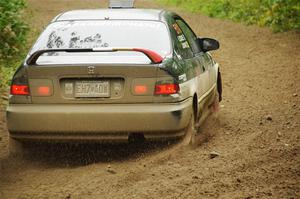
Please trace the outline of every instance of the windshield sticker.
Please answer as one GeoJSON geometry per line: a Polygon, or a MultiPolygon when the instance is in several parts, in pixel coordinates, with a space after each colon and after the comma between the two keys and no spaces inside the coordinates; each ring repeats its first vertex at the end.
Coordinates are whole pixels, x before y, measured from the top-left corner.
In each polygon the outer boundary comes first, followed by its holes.
{"type": "Polygon", "coordinates": [[[103,43],[101,34],[97,33],[94,35],[86,36],[85,38],[81,39],[79,35],[78,37],[76,32],[72,32],[71,34],[71,38],[69,44],[69,48],[93,48],[106,47],[110,46],[106,43],[103,43]]]}
{"type": "Polygon", "coordinates": [[[177,34],[177,35],[181,35],[182,33],[182,31],[178,25],[179,24],[174,23],[176,24],[173,24],[173,27],[177,34]]]}
{"type": "Polygon", "coordinates": [[[78,33],[74,32],[70,35],[72,36],[70,40],[69,47],[70,48],[104,48],[108,47],[108,43],[103,43],[101,34],[97,33],[95,35],[91,35],[86,37],[82,39],[80,39],[80,36],[76,36],[77,34],[78,33]]]}
{"type": "Polygon", "coordinates": [[[109,47],[108,43],[102,41],[102,37],[101,34],[97,33],[93,35],[88,35],[82,38],[77,32],[71,32],[69,36],[62,34],[60,37],[55,30],[49,36],[48,41],[46,45],[47,48],[50,49],[66,48],[68,46],[68,48],[72,49],[77,48],[100,48],[109,47]],[[63,40],[69,40],[68,45],[64,43],[63,40]]]}
{"type": "Polygon", "coordinates": [[[186,41],[186,39],[184,35],[183,34],[178,36],[177,37],[180,42],[182,42],[186,41]]]}
{"type": "Polygon", "coordinates": [[[69,43],[69,48],[77,48],[75,47],[77,42],[80,40],[80,36],[76,36],[77,33],[76,32],[72,32],[71,35],[71,37],[69,43]]]}

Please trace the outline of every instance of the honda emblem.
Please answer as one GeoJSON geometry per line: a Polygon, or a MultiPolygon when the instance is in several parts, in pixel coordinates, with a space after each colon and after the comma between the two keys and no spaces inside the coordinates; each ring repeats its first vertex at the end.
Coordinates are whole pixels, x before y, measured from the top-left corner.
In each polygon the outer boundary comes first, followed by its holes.
{"type": "Polygon", "coordinates": [[[95,67],[93,66],[88,66],[87,70],[88,74],[94,74],[95,72],[95,67]]]}

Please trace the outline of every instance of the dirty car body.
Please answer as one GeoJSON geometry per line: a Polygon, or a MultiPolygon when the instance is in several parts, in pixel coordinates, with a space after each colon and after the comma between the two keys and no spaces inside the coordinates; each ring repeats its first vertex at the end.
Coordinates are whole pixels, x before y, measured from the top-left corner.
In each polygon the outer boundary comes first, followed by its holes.
{"type": "Polygon", "coordinates": [[[57,16],[43,32],[29,53],[23,64],[18,68],[12,80],[11,93],[7,110],[7,124],[11,139],[20,141],[31,140],[82,140],[103,141],[127,140],[131,134],[142,133],[146,139],[157,139],[177,137],[182,136],[190,122],[193,114],[199,123],[203,114],[214,101],[221,99],[221,90],[218,86],[219,65],[214,61],[208,51],[218,49],[218,42],[212,39],[204,38],[199,39],[183,19],[175,13],[162,10],[124,9],[103,9],[99,10],[80,10],[67,12],[57,16]]]}

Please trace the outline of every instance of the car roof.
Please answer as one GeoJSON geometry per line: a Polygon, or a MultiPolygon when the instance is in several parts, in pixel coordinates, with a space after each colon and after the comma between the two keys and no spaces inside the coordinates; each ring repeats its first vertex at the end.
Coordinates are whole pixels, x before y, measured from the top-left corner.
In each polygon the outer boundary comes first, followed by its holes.
{"type": "Polygon", "coordinates": [[[157,20],[161,21],[162,15],[165,11],[164,10],[150,9],[88,9],[84,10],[75,10],[66,12],[59,15],[55,18],[54,18],[53,22],[56,21],[82,20],[98,20],[109,19],[130,20],[157,20]]]}

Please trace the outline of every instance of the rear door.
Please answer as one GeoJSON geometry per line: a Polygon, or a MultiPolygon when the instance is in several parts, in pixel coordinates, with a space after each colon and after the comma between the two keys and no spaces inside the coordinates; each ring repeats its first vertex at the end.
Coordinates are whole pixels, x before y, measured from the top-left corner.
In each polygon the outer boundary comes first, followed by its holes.
{"type": "Polygon", "coordinates": [[[203,53],[204,61],[205,61],[205,65],[208,71],[209,75],[209,85],[208,89],[210,89],[215,85],[216,81],[216,76],[217,72],[215,70],[214,63],[212,58],[210,54],[207,52],[208,53],[203,53]]]}
{"type": "Polygon", "coordinates": [[[193,55],[193,59],[195,60],[196,66],[197,91],[198,97],[201,99],[204,94],[209,90],[210,84],[210,78],[209,71],[210,69],[207,64],[208,64],[205,58],[205,54],[201,52],[198,45],[196,42],[197,38],[195,34],[192,30],[182,18],[175,18],[176,22],[182,31],[184,35],[189,46],[189,48],[193,55]]]}

